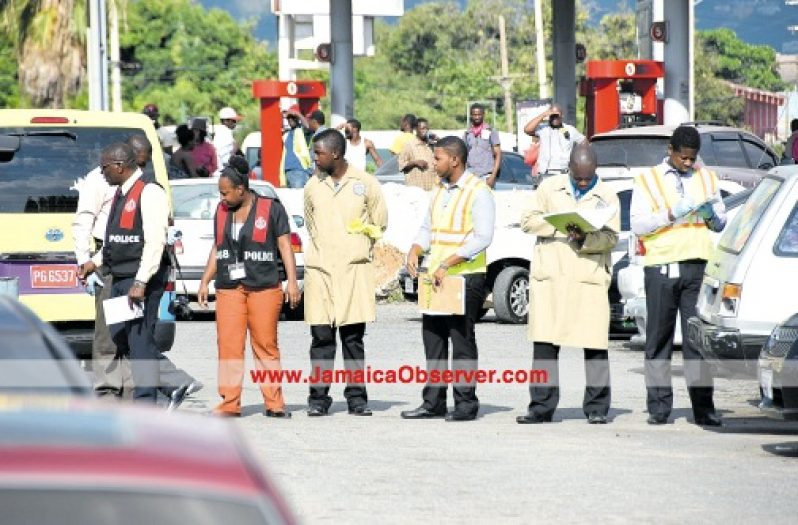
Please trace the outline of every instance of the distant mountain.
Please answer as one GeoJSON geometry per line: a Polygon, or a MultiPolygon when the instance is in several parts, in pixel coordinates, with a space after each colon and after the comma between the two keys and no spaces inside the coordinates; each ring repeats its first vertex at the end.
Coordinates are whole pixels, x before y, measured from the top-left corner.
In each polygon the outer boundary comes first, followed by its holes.
{"type": "MultiPolygon", "coordinates": [[[[749,43],[769,45],[781,53],[798,54],[798,33],[794,34],[788,30],[788,26],[798,26],[798,6],[787,6],[784,0],[696,0],[696,15],[698,29],[707,29],[726,27],[733,29],[741,39],[749,43]]],[[[263,0],[195,0],[207,8],[214,7],[230,11],[236,19],[254,19],[258,21],[254,32],[257,38],[268,41],[276,49],[277,18],[270,12],[270,2],[263,0]]],[[[603,15],[617,11],[622,8],[633,9],[636,1],[602,0],[582,0],[590,12],[590,22],[597,23],[603,15]]],[[[415,5],[427,2],[431,0],[405,0],[405,10],[412,9],[415,5]]],[[[465,5],[465,0],[459,0],[460,5],[465,5]]]]}

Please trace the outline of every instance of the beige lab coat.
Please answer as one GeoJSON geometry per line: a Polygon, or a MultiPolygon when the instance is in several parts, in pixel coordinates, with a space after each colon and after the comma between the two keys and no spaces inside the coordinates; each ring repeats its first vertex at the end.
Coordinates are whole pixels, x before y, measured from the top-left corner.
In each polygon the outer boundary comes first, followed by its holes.
{"type": "Polygon", "coordinates": [[[580,348],[607,349],[610,315],[608,292],[611,276],[611,251],[617,242],[620,229],[620,204],[615,191],[601,180],[579,201],[575,200],[569,174],[564,174],[545,180],[533,195],[530,208],[522,215],[521,226],[524,231],[537,236],[530,272],[530,306],[528,335],[530,340],[580,348]],[[581,248],[543,219],[543,214],[593,208],[613,205],[618,211],[601,231],[588,234],[581,248]]]}
{"type": "Polygon", "coordinates": [[[363,233],[347,233],[347,226],[358,217],[365,223],[378,226],[383,232],[387,225],[387,208],[378,180],[350,165],[336,189],[331,177],[320,178],[318,174],[311,177],[304,190],[304,211],[310,242],[305,252],[304,300],[305,320],[309,325],[330,325],[339,326],[374,321],[376,316],[375,293],[375,281],[373,265],[373,248],[375,240],[363,233]]]}

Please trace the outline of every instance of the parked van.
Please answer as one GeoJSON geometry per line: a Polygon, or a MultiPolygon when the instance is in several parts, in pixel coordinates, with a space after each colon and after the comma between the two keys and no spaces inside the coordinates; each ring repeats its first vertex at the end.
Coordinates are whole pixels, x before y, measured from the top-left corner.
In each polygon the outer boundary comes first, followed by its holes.
{"type": "Polygon", "coordinates": [[[158,137],[149,117],[138,113],[119,113],[88,111],[39,109],[35,110],[0,110],[0,277],[14,277],[18,278],[19,300],[35,312],[40,318],[53,324],[79,355],[90,353],[95,319],[94,299],[86,293],[78,278],[71,225],[77,206],[79,189],[86,175],[98,166],[102,149],[114,142],[124,142],[133,134],[145,134],[153,148],[153,159],[149,169],[169,194],[169,187],[164,159],[158,137]]]}
{"type": "Polygon", "coordinates": [[[728,372],[750,376],[756,375],[759,352],[775,327],[794,313],[798,304],[798,228],[798,165],[773,168],[760,183],[722,234],[713,258],[707,265],[697,307],[697,316],[689,319],[688,337],[705,358],[719,368],[728,372]]]}

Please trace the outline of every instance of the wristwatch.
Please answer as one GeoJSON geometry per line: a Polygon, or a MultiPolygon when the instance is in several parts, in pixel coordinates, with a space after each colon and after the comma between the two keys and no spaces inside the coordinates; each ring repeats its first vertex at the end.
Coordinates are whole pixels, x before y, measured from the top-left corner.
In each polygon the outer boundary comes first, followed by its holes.
{"type": "Polygon", "coordinates": [[[450,266],[444,263],[441,263],[439,266],[440,269],[447,270],[451,267],[450,266]]]}
{"type": "Polygon", "coordinates": [[[147,283],[144,282],[139,280],[135,280],[133,284],[133,286],[140,288],[146,288],[147,284],[147,283]]]}

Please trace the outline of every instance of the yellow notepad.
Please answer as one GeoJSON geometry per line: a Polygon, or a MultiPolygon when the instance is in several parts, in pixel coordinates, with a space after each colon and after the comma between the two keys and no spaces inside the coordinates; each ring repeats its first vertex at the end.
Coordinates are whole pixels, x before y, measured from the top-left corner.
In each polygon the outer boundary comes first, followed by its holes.
{"type": "Polygon", "coordinates": [[[439,287],[434,287],[432,276],[426,273],[420,273],[418,277],[418,299],[419,309],[422,314],[441,315],[465,315],[465,278],[461,276],[446,276],[439,287]]]}

